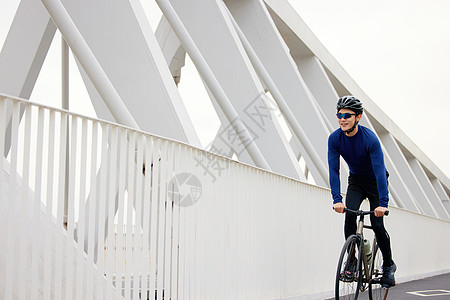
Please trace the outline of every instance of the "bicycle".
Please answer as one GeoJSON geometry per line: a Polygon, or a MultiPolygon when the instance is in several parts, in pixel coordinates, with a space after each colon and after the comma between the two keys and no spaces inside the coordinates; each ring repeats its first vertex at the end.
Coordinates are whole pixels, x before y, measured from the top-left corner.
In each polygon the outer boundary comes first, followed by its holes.
{"type": "MultiPolygon", "coordinates": [[[[364,224],[364,216],[375,213],[372,211],[352,210],[345,208],[343,212],[348,212],[356,214],[359,218],[356,234],[349,236],[342,249],[338,263],[335,284],[335,299],[358,299],[359,293],[368,290],[369,300],[387,299],[389,288],[382,287],[380,283],[382,272],[382,265],[383,263],[381,251],[380,252],[375,236],[372,245],[371,249],[364,238],[363,229],[372,229],[372,227],[364,224]]],[[[385,213],[386,217],[390,211],[386,211],[385,213]]]]}

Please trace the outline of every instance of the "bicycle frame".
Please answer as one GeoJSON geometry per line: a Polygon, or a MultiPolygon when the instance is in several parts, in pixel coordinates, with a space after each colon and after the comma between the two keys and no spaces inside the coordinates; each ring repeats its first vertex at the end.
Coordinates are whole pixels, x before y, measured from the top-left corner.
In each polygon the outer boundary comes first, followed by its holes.
{"type": "MultiPolygon", "coordinates": [[[[372,271],[371,268],[373,266],[369,265],[367,254],[363,251],[363,247],[364,235],[363,230],[364,228],[368,229],[372,229],[372,227],[364,224],[364,215],[360,215],[359,217],[356,234],[360,240],[359,247],[358,251],[359,250],[362,256],[364,267],[365,283],[369,283],[370,279],[370,275],[372,271]]],[[[371,250],[373,254],[374,253],[376,242],[376,237],[374,237],[371,250]]]]}

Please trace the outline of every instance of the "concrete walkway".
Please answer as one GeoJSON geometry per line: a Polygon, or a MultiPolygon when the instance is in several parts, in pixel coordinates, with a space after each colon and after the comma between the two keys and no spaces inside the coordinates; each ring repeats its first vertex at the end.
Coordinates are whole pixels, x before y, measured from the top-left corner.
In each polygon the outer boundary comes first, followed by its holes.
{"type": "MultiPolygon", "coordinates": [[[[399,284],[389,290],[387,299],[392,299],[399,300],[403,299],[412,300],[416,299],[439,300],[450,300],[450,273],[440,275],[412,281],[399,284]]],[[[368,299],[368,295],[366,291],[365,293],[362,293],[358,299],[368,299]]]]}

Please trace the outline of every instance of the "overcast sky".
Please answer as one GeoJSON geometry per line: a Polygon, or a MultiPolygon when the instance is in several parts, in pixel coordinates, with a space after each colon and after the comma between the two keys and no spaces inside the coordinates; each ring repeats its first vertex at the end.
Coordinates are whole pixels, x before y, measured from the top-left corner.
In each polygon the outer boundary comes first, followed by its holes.
{"type": "MultiPolygon", "coordinates": [[[[373,101],[398,125],[423,152],[431,158],[446,175],[450,177],[450,161],[448,154],[450,147],[450,100],[450,0],[383,0],[375,1],[353,0],[288,0],[322,43],[373,101]]],[[[1,0],[0,5],[0,46],[2,46],[19,1],[15,0],[1,0]]],[[[37,83],[42,82],[41,87],[37,85],[33,95],[43,95],[48,88],[45,82],[51,82],[51,88],[55,86],[55,77],[59,70],[42,74],[37,83]]],[[[59,55],[59,43],[50,53],[54,52],[59,55]]],[[[156,4],[150,4],[149,9],[157,9],[156,4]]],[[[71,77],[72,81],[80,79],[71,77]]],[[[80,89],[79,93],[86,93],[80,89]]]]}

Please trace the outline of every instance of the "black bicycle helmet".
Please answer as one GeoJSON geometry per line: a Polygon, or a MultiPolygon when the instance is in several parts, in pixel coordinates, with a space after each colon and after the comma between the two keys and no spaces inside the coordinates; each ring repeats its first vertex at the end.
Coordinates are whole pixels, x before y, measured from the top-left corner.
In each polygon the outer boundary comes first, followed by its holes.
{"type": "Polygon", "coordinates": [[[363,113],[363,108],[362,104],[359,99],[358,99],[353,96],[343,96],[338,100],[337,107],[337,111],[338,113],[340,109],[349,109],[353,111],[358,115],[363,113]]]}

